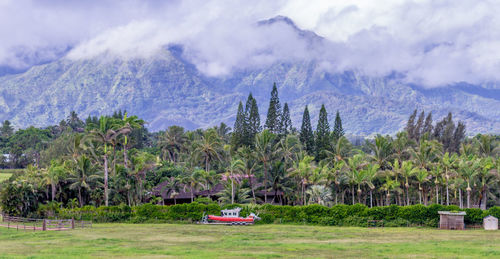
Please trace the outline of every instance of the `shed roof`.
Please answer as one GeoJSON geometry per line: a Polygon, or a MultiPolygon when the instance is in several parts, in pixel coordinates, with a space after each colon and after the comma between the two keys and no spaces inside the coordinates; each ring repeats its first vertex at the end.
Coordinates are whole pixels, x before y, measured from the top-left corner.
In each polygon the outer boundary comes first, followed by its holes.
{"type": "Polygon", "coordinates": [[[438,211],[438,214],[443,215],[461,216],[467,215],[465,211],[454,212],[448,211],[438,211]]]}

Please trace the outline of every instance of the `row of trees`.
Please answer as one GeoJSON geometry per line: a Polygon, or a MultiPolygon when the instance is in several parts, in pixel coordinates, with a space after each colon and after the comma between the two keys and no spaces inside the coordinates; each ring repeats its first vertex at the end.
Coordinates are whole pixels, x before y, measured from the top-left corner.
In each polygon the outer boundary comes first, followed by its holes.
{"type": "MultiPolygon", "coordinates": [[[[82,122],[74,112],[59,125],[41,129],[33,128],[15,131],[8,131],[1,143],[6,147],[19,141],[27,144],[40,143],[37,149],[31,146],[21,151],[20,157],[26,160],[26,169],[1,185],[0,198],[3,210],[10,213],[27,215],[36,211],[38,205],[52,201],[71,206],[124,204],[133,205],[151,201],[161,203],[163,199],[152,196],[154,186],[161,186],[168,197],[175,199],[180,192],[190,193],[193,201],[197,191],[210,190],[220,183],[225,189],[214,197],[225,203],[266,203],[300,205],[317,203],[325,205],[362,203],[371,206],[426,204],[435,203],[484,208],[499,203],[500,162],[498,136],[484,135],[466,138],[463,123],[454,124],[451,114],[435,124],[430,114],[424,119],[423,112],[415,123],[415,116],[411,115],[406,130],[393,136],[377,136],[358,145],[352,144],[344,135],[340,113],[336,113],[333,129],[329,126],[327,110],[322,105],[317,125],[313,131],[308,106],[304,110],[302,124],[299,131],[292,126],[288,104],[281,107],[276,86],[273,87],[266,120],[262,129],[256,100],[250,94],[245,105],[240,102],[233,131],[225,124],[205,130],[185,131],[182,127],[172,126],[165,131],[150,133],[144,128],[145,121],[118,111],[111,116],[91,117],[82,122]],[[37,150],[37,155],[29,156],[28,148],[37,150]]],[[[6,164],[14,164],[9,159],[6,164]]]]}

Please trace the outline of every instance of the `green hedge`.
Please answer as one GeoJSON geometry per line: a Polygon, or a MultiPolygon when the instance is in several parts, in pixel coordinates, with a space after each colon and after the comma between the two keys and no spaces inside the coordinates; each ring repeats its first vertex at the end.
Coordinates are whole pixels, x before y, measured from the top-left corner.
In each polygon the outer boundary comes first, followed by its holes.
{"type": "MultiPolygon", "coordinates": [[[[164,206],[147,204],[131,207],[126,205],[103,207],[96,208],[91,206],[73,209],[62,209],[58,211],[58,216],[62,218],[71,218],[87,220],[92,220],[96,222],[190,222],[199,221],[204,213],[218,215],[221,209],[237,207],[242,207],[242,216],[246,216],[251,212],[259,213],[261,220],[257,223],[262,224],[284,223],[347,226],[367,226],[367,220],[383,220],[385,226],[425,226],[436,227],[439,221],[438,211],[459,211],[458,207],[454,205],[446,206],[435,204],[428,206],[419,205],[405,206],[390,206],[369,208],[362,204],[350,205],[336,205],[332,207],[327,207],[319,205],[297,206],[255,205],[230,205],[221,207],[214,203],[208,204],[193,202],[193,203],[164,206]]],[[[482,219],[489,214],[500,218],[500,207],[494,207],[484,211],[477,209],[461,209],[466,212],[465,224],[482,224],[482,219]]]]}

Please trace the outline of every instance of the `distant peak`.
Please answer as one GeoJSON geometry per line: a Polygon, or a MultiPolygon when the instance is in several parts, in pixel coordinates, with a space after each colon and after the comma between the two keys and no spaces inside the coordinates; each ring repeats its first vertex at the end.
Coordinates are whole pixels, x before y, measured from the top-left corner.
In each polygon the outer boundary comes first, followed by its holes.
{"type": "Polygon", "coordinates": [[[265,25],[274,24],[279,22],[283,22],[289,25],[298,30],[300,30],[296,25],[290,18],[286,16],[279,15],[272,18],[258,22],[259,25],[265,25]]]}
{"type": "Polygon", "coordinates": [[[321,42],[324,38],[318,35],[314,32],[309,30],[304,30],[300,28],[295,24],[293,20],[286,16],[279,15],[272,18],[265,20],[260,21],[259,20],[258,25],[264,26],[267,25],[271,25],[279,23],[283,23],[293,28],[301,37],[305,38],[309,41],[312,42],[314,41],[321,42]]]}

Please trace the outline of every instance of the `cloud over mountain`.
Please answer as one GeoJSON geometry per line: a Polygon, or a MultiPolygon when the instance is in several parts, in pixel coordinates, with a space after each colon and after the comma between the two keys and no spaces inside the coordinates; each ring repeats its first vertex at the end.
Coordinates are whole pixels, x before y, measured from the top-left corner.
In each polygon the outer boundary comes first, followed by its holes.
{"type": "Polygon", "coordinates": [[[179,44],[184,46],[183,56],[208,76],[226,76],[236,70],[269,65],[278,60],[317,60],[328,72],[341,72],[347,70],[355,70],[369,76],[384,76],[395,72],[404,76],[405,81],[428,87],[448,85],[463,81],[476,84],[500,80],[500,30],[499,3],[492,1],[428,1],[298,1],[137,1],[54,1],[0,0],[0,36],[0,64],[15,67],[28,67],[39,60],[49,60],[68,48],[72,48],[67,57],[74,59],[92,58],[104,54],[124,57],[151,56],[167,44],[179,44]],[[279,15],[287,16],[303,29],[313,31],[326,40],[311,47],[306,37],[297,36],[291,27],[278,22],[268,26],[259,26],[258,22],[279,15]]]}

